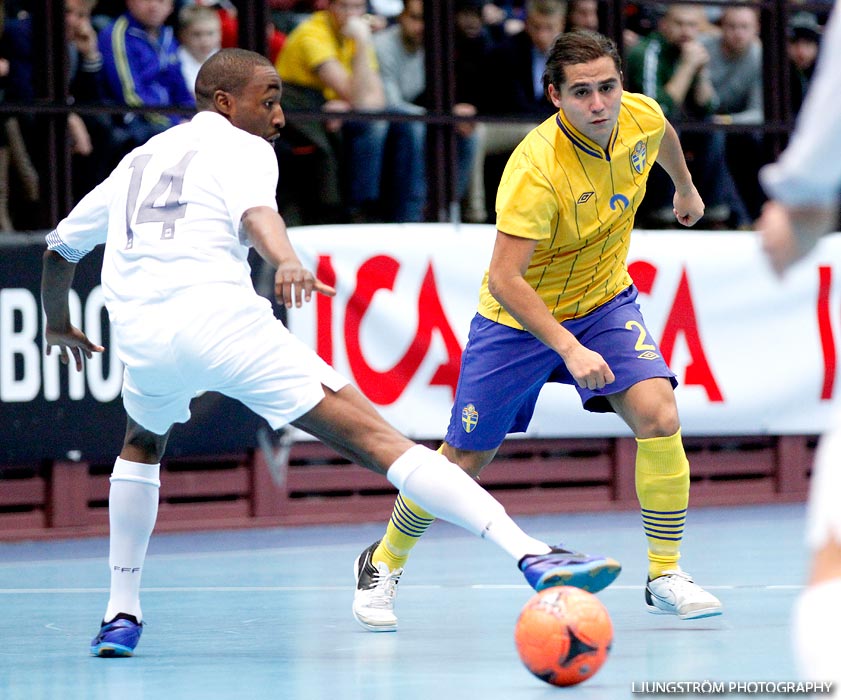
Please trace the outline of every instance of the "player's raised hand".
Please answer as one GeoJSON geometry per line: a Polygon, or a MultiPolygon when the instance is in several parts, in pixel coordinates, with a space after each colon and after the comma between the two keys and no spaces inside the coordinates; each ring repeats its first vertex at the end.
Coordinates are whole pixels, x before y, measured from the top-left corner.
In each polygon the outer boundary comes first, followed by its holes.
{"type": "Polygon", "coordinates": [[[673,200],[673,212],[678,222],[684,226],[689,227],[693,226],[703,216],[705,209],[704,203],[700,195],[694,185],[691,186],[685,190],[676,190],[673,200]]]}
{"type": "Polygon", "coordinates": [[[755,225],[759,232],[763,249],[775,273],[780,276],[794,263],[811,251],[822,236],[834,229],[837,222],[837,209],[833,206],[817,206],[787,207],[777,201],[769,200],[763,207],[761,215],[755,225]]]}
{"type": "Polygon", "coordinates": [[[277,269],[275,275],[275,296],[278,302],[288,308],[302,306],[303,302],[310,302],[313,291],[329,296],[334,296],[336,292],[334,288],[316,278],[314,274],[305,268],[297,261],[291,261],[281,264],[277,269]]]}
{"type": "Polygon", "coordinates": [[[585,347],[579,343],[572,350],[565,354],[563,358],[568,370],[581,388],[596,389],[601,389],[615,380],[615,376],[605,360],[600,354],[585,347]]]}
{"type": "Polygon", "coordinates": [[[59,347],[60,361],[65,365],[69,364],[69,357],[73,356],[76,370],[81,371],[83,366],[82,355],[90,359],[93,353],[99,353],[104,352],[105,348],[90,341],[81,330],[71,325],[64,331],[58,331],[48,327],[45,331],[44,336],[46,347],[46,354],[50,355],[53,347],[59,347]]]}

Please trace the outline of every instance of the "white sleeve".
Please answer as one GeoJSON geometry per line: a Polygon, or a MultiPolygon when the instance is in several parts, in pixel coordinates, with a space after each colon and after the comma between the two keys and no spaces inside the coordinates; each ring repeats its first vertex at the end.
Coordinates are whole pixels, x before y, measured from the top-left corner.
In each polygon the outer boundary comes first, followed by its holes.
{"type": "Polygon", "coordinates": [[[106,242],[110,207],[115,178],[112,174],[84,197],[47,237],[49,250],[55,250],[70,262],[77,262],[97,245],[106,242]]]}
{"type": "Polygon", "coordinates": [[[764,167],[760,172],[760,182],[769,196],[789,205],[830,204],[836,200],[841,190],[841,73],[838,68],[841,63],[841,12],[835,6],[822,41],[816,72],[797,120],[795,131],[789,144],[777,163],[764,167]]]}

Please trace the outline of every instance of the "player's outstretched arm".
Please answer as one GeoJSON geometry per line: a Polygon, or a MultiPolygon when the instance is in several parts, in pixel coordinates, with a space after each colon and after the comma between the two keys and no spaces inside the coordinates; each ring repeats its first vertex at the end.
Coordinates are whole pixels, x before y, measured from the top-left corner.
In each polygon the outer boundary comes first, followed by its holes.
{"type": "Polygon", "coordinates": [[[278,213],[269,207],[254,207],[244,212],[241,223],[254,247],[263,259],[276,268],[275,279],[275,295],[278,302],[289,308],[293,306],[300,307],[304,301],[309,302],[313,291],[330,296],[335,295],[335,289],[319,280],[308,270],[304,268],[293,248],[287,234],[285,223],[278,213]]]}
{"type": "Polygon", "coordinates": [[[694,185],[686,163],[678,136],[671,124],[667,121],[665,127],[665,132],[661,143],[657,161],[666,171],[675,186],[675,195],[673,201],[674,213],[679,223],[685,226],[693,226],[703,216],[705,207],[703,201],[694,185]]]}
{"type": "Polygon", "coordinates": [[[82,371],[82,354],[90,358],[94,352],[104,352],[104,347],[94,343],[79,329],[71,325],[68,298],[75,272],[75,264],[68,261],[55,251],[47,250],[43,257],[41,291],[43,309],[46,317],[46,326],[44,334],[47,355],[51,354],[52,347],[57,346],[60,351],[60,359],[63,364],[68,364],[70,354],[74,359],[75,369],[82,371]]]}

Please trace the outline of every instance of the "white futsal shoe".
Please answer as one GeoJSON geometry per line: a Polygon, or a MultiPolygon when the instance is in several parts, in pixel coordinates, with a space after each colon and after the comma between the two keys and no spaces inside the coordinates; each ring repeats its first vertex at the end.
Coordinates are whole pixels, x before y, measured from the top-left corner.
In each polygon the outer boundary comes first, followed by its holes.
{"type": "Polygon", "coordinates": [[[391,632],[397,630],[397,619],[394,613],[394,606],[397,585],[403,572],[402,567],[391,571],[383,561],[375,565],[372,561],[372,556],[378,545],[379,540],[364,550],[357,558],[354,564],[354,572],[356,580],[356,587],[352,609],[354,618],[367,630],[375,632],[391,632]]]}
{"type": "Polygon", "coordinates": [[[645,601],[648,611],[653,614],[674,615],[684,620],[708,617],[722,614],[722,604],[716,597],[702,588],[693,581],[690,575],[682,571],[670,570],[658,577],[647,581],[645,592],[645,601]]]}

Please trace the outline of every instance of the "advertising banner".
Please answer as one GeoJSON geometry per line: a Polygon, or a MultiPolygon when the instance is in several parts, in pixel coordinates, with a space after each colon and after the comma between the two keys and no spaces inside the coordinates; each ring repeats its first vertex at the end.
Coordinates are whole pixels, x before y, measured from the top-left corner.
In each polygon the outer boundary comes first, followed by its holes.
{"type": "MultiPolygon", "coordinates": [[[[770,272],[754,233],[687,231],[638,231],[633,234],[629,263],[648,331],[638,328],[641,352],[654,340],[678,377],[677,399],[685,435],[814,434],[826,428],[833,400],[838,391],[837,363],[841,315],[841,234],[826,237],[811,255],[780,281],[770,272]]],[[[439,439],[445,434],[470,320],[476,311],[479,286],[494,244],[495,229],[488,225],[415,224],[405,225],[310,227],[289,230],[303,263],[338,289],[335,298],[314,295],[311,303],[289,311],[288,323],[293,332],[359,386],[386,418],[406,434],[419,439],[439,439]]],[[[57,354],[44,355],[39,290],[43,241],[39,235],[22,244],[2,246],[0,260],[0,465],[43,459],[111,460],[120,449],[125,423],[120,397],[122,367],[111,350],[87,362],[81,374],[60,365],[57,354]]],[[[235,453],[257,444],[256,434],[263,421],[235,402],[209,392],[192,402],[193,421],[173,430],[169,456],[235,453]]],[[[528,436],[545,438],[620,436],[631,434],[617,417],[583,412],[575,389],[551,384],[542,392],[528,436]]],[[[109,349],[111,343],[99,280],[102,250],[97,249],[79,264],[71,298],[74,323],[109,349]]],[[[261,293],[271,294],[271,270],[254,269],[261,293]]]]}

